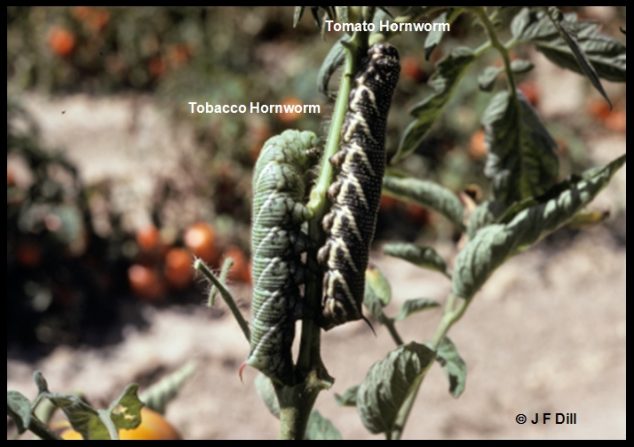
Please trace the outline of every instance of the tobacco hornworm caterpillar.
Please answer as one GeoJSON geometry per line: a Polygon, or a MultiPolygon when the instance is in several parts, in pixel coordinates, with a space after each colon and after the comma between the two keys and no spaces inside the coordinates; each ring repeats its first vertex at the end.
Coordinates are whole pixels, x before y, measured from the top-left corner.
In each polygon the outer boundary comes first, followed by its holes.
{"type": "Polygon", "coordinates": [[[253,180],[253,206],[251,243],[253,260],[252,270],[254,287],[253,294],[250,345],[250,353],[246,363],[256,368],[274,380],[291,385],[293,378],[293,366],[291,348],[294,336],[295,321],[298,317],[298,307],[300,297],[299,278],[301,271],[301,248],[305,237],[301,230],[302,223],[308,219],[310,214],[303,203],[306,193],[305,176],[314,159],[317,138],[313,132],[289,130],[266,141],[255,166],[253,180]]]}
{"type": "Polygon", "coordinates": [[[377,44],[370,48],[355,78],[349,98],[349,105],[342,132],[342,148],[330,160],[339,173],[327,193],[333,205],[322,223],[327,235],[325,245],[319,250],[318,259],[326,268],[323,286],[324,292],[320,325],[327,329],[346,322],[363,318],[361,311],[369,247],[373,239],[386,159],[384,144],[386,121],[392,95],[400,73],[399,57],[396,49],[388,44],[377,44]]]}

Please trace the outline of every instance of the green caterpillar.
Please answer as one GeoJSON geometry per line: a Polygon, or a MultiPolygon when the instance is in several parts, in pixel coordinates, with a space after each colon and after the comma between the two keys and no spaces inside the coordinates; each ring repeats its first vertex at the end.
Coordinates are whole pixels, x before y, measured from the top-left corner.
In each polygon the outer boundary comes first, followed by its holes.
{"type": "Polygon", "coordinates": [[[251,247],[253,259],[252,272],[254,285],[252,305],[250,352],[246,363],[256,368],[272,379],[285,384],[293,384],[293,365],[291,349],[295,330],[295,320],[299,318],[300,288],[302,272],[301,252],[305,246],[306,234],[301,230],[302,223],[309,219],[310,214],[304,203],[307,189],[306,174],[315,161],[317,138],[313,132],[288,130],[266,141],[254,168],[251,247]]]}

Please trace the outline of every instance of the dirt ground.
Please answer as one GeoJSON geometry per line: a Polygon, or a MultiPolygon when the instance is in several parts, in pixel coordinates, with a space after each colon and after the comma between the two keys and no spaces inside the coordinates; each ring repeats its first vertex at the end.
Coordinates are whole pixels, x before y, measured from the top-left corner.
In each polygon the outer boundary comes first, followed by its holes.
{"type": "MultiPolygon", "coordinates": [[[[514,258],[499,269],[479,293],[463,319],[449,333],[469,367],[466,390],[459,399],[451,398],[443,371],[436,365],[427,377],[403,437],[413,439],[488,439],[625,438],[626,421],[625,384],[626,282],[625,216],[617,212],[608,224],[568,237],[546,240],[535,249],[514,258]],[[519,412],[532,417],[537,412],[577,412],[577,425],[518,425],[514,419],[519,412]]],[[[275,439],[277,424],[254,392],[255,371],[247,369],[243,384],[236,373],[249,348],[236,323],[227,313],[222,317],[202,306],[144,310],[149,325],[143,329],[131,326],[124,331],[125,342],[100,349],[60,347],[36,363],[9,356],[7,363],[7,387],[33,397],[32,370],[41,369],[53,391],[85,390],[94,401],[112,399],[128,383],[173,370],[191,358],[198,360],[198,370],[166,413],[187,439],[275,439]]],[[[147,152],[165,154],[152,168],[164,170],[176,138],[187,151],[189,142],[172,134],[152,133],[151,129],[168,129],[148,103],[123,98],[95,100],[79,96],[55,101],[31,96],[26,104],[43,126],[43,137],[50,143],[68,147],[68,154],[82,164],[87,179],[116,174],[133,177],[139,163],[148,163],[147,152]],[[104,132],[116,139],[108,144],[92,136],[104,132]],[[128,119],[137,110],[136,128],[129,129],[128,119]],[[118,167],[107,164],[123,158],[127,162],[118,167]],[[128,148],[141,146],[142,150],[132,153],[128,148]],[[88,110],[93,118],[86,121],[88,110]]],[[[332,395],[360,382],[369,366],[395,347],[384,328],[377,326],[376,338],[363,322],[348,324],[324,334],[323,357],[329,371],[336,380],[332,390],[321,394],[315,407],[336,424],[345,439],[374,439],[363,427],[355,409],[338,407],[332,395]]],[[[426,297],[442,300],[449,289],[449,282],[440,275],[376,253],[371,257],[390,279],[396,296],[388,311],[394,313],[405,298],[426,297]]],[[[399,326],[405,340],[424,341],[433,331],[441,313],[432,311],[410,318],[399,326]]],[[[625,168],[596,200],[595,205],[625,208],[625,168]]],[[[590,144],[597,163],[606,162],[625,150],[625,138],[609,137],[590,144]]],[[[235,288],[236,296],[248,304],[251,290],[235,288]]],[[[149,191],[141,179],[140,198],[149,191]]]]}
{"type": "MultiPolygon", "coordinates": [[[[625,438],[626,419],[625,398],[625,248],[617,245],[605,231],[593,230],[552,253],[545,247],[516,257],[497,271],[451,334],[468,366],[467,388],[458,400],[448,395],[446,379],[438,366],[432,369],[422,389],[404,437],[409,438],[463,439],[550,438],[625,438]],[[578,425],[516,425],[516,413],[577,412],[578,425]]],[[[122,344],[101,350],[60,348],[35,365],[16,360],[7,361],[8,387],[32,396],[34,388],[29,378],[34,367],[44,372],[53,390],[90,390],[91,397],[109,400],[129,381],[153,374],[158,370],[170,371],[190,359],[198,360],[197,372],[168,409],[167,416],[188,439],[214,439],[275,438],[276,422],[257,397],[253,383],[255,371],[247,370],[244,385],[236,374],[249,349],[236,323],[228,315],[216,320],[202,307],[145,312],[150,324],[148,330],[129,329],[122,344]]],[[[394,347],[385,329],[379,327],[375,338],[362,322],[335,329],[325,335],[323,345],[324,360],[336,382],[332,390],[321,395],[315,407],[334,421],[345,438],[374,438],[365,431],[354,409],[338,407],[332,396],[361,381],[368,367],[394,347]]],[[[442,276],[417,269],[404,262],[375,256],[375,261],[394,284],[395,304],[409,297],[443,297],[449,285],[442,276]]],[[[407,320],[400,327],[405,340],[423,340],[432,333],[440,313],[433,311],[407,320]]],[[[235,294],[247,300],[249,290],[243,288],[235,294]]]]}

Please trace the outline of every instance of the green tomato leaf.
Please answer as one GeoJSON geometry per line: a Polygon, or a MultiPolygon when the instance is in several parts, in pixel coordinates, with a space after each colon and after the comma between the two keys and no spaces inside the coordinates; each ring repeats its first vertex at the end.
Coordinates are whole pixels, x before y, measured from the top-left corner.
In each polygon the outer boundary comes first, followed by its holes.
{"type": "Polygon", "coordinates": [[[317,410],[313,410],[310,415],[307,424],[305,436],[306,440],[341,440],[342,438],[341,434],[339,431],[330,420],[322,416],[317,410]]]}
{"type": "Polygon", "coordinates": [[[333,45],[324,59],[317,75],[318,90],[325,95],[328,96],[328,87],[330,79],[337,69],[343,62],[345,57],[345,49],[342,43],[348,36],[342,36],[333,45]]]}
{"type": "Polygon", "coordinates": [[[416,119],[408,125],[404,132],[397,151],[391,162],[395,163],[407,156],[418,148],[422,140],[427,134],[449,100],[456,86],[468,67],[475,59],[473,51],[465,46],[453,49],[451,53],[438,63],[436,70],[429,80],[429,85],[433,88],[434,92],[412,108],[411,113],[416,119]]]}
{"type": "Polygon", "coordinates": [[[31,423],[31,403],[24,395],[17,391],[9,390],[7,392],[7,414],[14,420],[19,434],[24,433],[31,423]]]}
{"type": "Polygon", "coordinates": [[[341,406],[356,406],[357,396],[359,385],[355,385],[355,386],[348,388],[342,395],[335,393],[335,399],[337,403],[341,406]]]}
{"type": "Polygon", "coordinates": [[[106,410],[96,410],[77,395],[69,394],[45,392],[41,393],[43,397],[48,399],[57,407],[63,411],[74,430],[80,433],[85,440],[103,440],[118,439],[118,430],[136,428],[141,422],[140,412],[143,405],[137,395],[138,385],[132,383],[124,391],[106,410]]]}
{"type": "MultiPolygon", "coordinates": [[[[428,60],[434,50],[440,43],[445,32],[440,29],[438,30],[433,30],[428,33],[424,45],[424,51],[425,59],[428,60]]],[[[432,23],[453,23],[464,10],[464,8],[450,8],[448,11],[444,12],[434,19],[432,23]]]]}
{"type": "Polygon", "coordinates": [[[467,371],[466,363],[464,361],[460,356],[453,342],[447,337],[443,337],[440,342],[437,349],[437,355],[436,359],[446,372],[449,382],[449,392],[457,399],[463,392],[465,387],[467,371]]]}
{"type": "Polygon", "coordinates": [[[503,70],[501,67],[486,67],[484,71],[479,75],[478,79],[478,83],[479,89],[486,92],[490,92],[493,88],[495,82],[498,76],[503,70]]]}
{"type": "Polygon", "coordinates": [[[417,266],[437,271],[447,275],[447,267],[443,258],[431,247],[424,247],[409,243],[388,243],[383,246],[384,254],[405,260],[417,266]]]}
{"type": "Polygon", "coordinates": [[[403,320],[413,314],[422,311],[434,308],[439,307],[439,303],[434,300],[426,298],[417,298],[415,299],[409,299],[404,302],[401,307],[399,313],[395,318],[395,320],[403,320]]]}
{"type": "Polygon", "coordinates": [[[470,239],[473,238],[477,231],[481,228],[495,222],[497,216],[501,211],[497,203],[492,201],[485,201],[478,205],[473,211],[469,217],[467,225],[467,234],[470,239]]]}
{"type": "MultiPolygon", "coordinates": [[[[496,80],[500,73],[504,71],[504,67],[495,67],[491,66],[485,68],[478,78],[478,85],[480,90],[487,92],[492,91],[496,80]]],[[[521,74],[526,73],[534,68],[534,66],[529,60],[516,59],[511,62],[511,71],[515,74],[521,74]]]]}
{"type": "Polygon", "coordinates": [[[532,107],[518,89],[516,101],[507,90],[498,93],[493,97],[483,115],[482,122],[485,128],[485,137],[488,148],[488,154],[484,174],[491,179],[494,198],[505,206],[522,199],[541,194],[556,181],[558,173],[558,160],[555,153],[556,143],[549,133],[532,107]]]}
{"type": "Polygon", "coordinates": [[[511,69],[513,73],[518,74],[523,74],[528,72],[534,68],[534,67],[533,63],[527,60],[521,59],[518,59],[511,61],[511,69]]]}
{"type": "Polygon", "coordinates": [[[190,361],[176,371],[162,379],[158,382],[152,385],[140,394],[139,399],[149,408],[161,414],[164,414],[168,403],[174,399],[187,381],[193,374],[196,369],[196,362],[190,361]]]}
{"type": "Polygon", "coordinates": [[[434,182],[421,180],[413,178],[403,178],[386,175],[383,180],[383,190],[391,195],[410,201],[417,203],[441,213],[445,216],[461,229],[463,228],[463,216],[464,208],[458,197],[450,190],[434,182]]]}
{"type": "Polygon", "coordinates": [[[559,10],[555,7],[548,7],[549,17],[559,33],[561,38],[565,43],[574,57],[582,74],[584,74],[591,82],[595,88],[606,100],[611,107],[613,107],[602,85],[598,75],[587,56],[577,41],[574,35],[574,31],[568,29],[566,22],[560,22],[556,16],[560,15],[559,10]]]}
{"type": "Polygon", "coordinates": [[[69,421],[73,429],[81,434],[84,440],[111,440],[111,435],[109,430],[98,411],[85,402],[78,395],[55,393],[48,393],[47,396],[56,406],[62,410],[69,421]]]}
{"type": "Polygon", "coordinates": [[[108,409],[108,415],[114,424],[117,430],[124,429],[128,430],[133,429],[139,426],[141,422],[141,410],[144,405],[138,396],[138,384],[132,384],[127,386],[121,395],[115,400],[111,404],[108,409]]]}
{"type": "Polygon", "coordinates": [[[48,384],[42,373],[38,370],[39,371],[35,371],[33,375],[33,379],[36,384],[38,388],[38,392],[41,393],[48,392],[48,384]]]}
{"type": "Polygon", "coordinates": [[[389,304],[392,298],[392,293],[390,283],[380,270],[375,265],[369,265],[365,273],[365,281],[364,298],[363,303],[373,317],[379,319],[383,313],[382,309],[389,304]]]}
{"type": "Polygon", "coordinates": [[[605,166],[588,170],[574,180],[569,180],[552,188],[553,193],[544,195],[541,200],[535,200],[536,204],[522,209],[507,223],[493,224],[480,229],[459,254],[456,259],[452,280],[453,293],[461,298],[470,299],[499,265],[510,256],[530,245],[567,223],[583,207],[588,204],[609,181],[614,174],[627,161],[624,154],[605,166]]]}
{"type": "Polygon", "coordinates": [[[512,21],[511,29],[515,38],[522,41],[532,41],[536,46],[537,50],[541,52],[552,62],[562,67],[590,77],[594,86],[603,94],[602,89],[596,77],[615,82],[626,82],[626,47],[621,43],[613,38],[600,33],[598,24],[586,21],[578,21],[576,14],[572,13],[564,14],[563,20],[554,22],[544,11],[534,11],[526,8],[521,10],[512,21]]]}
{"type": "Polygon", "coordinates": [[[436,353],[424,345],[412,342],[397,348],[391,352],[383,359],[372,365],[358,391],[357,398],[357,408],[364,426],[372,433],[382,433],[391,432],[394,428],[397,416],[403,404],[415,388],[418,380],[434,360],[436,353]]]}

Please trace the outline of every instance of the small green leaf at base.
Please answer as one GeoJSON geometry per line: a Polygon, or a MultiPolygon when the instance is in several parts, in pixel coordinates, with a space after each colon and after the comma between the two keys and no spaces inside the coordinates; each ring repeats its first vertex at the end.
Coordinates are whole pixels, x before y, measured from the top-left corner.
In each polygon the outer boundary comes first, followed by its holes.
{"type": "Polygon", "coordinates": [[[460,356],[454,344],[448,337],[444,337],[440,342],[437,349],[437,360],[445,371],[449,381],[449,390],[453,397],[458,398],[463,392],[465,387],[467,371],[466,363],[464,361],[460,356]]]}
{"type": "Polygon", "coordinates": [[[137,428],[141,422],[141,410],[144,405],[138,396],[138,384],[132,384],[127,386],[119,398],[112,402],[108,409],[110,419],[112,420],[118,430],[123,429],[127,430],[137,428]]]}
{"type": "Polygon", "coordinates": [[[260,397],[271,414],[277,418],[279,418],[280,412],[279,405],[272,382],[268,377],[261,373],[256,376],[255,382],[256,391],[260,397]]]}
{"type": "Polygon", "coordinates": [[[322,416],[317,410],[313,410],[310,415],[308,421],[305,436],[306,440],[341,440],[342,438],[341,434],[339,431],[330,420],[322,416]]]}
{"type": "Polygon", "coordinates": [[[31,423],[31,402],[23,395],[17,391],[9,390],[7,392],[7,414],[14,420],[19,434],[24,433],[31,423]]]}
{"type": "Polygon", "coordinates": [[[69,421],[73,429],[81,434],[84,440],[111,440],[110,432],[97,411],[85,402],[79,396],[73,395],[66,395],[58,393],[51,393],[48,397],[56,406],[62,410],[69,421]]]}
{"type": "Polygon", "coordinates": [[[357,398],[357,408],[364,426],[372,433],[389,433],[395,428],[395,424],[399,411],[404,403],[416,386],[416,382],[427,369],[434,360],[436,353],[424,345],[413,342],[398,348],[391,352],[383,359],[372,365],[358,391],[357,398]]]}
{"type": "MultiPolygon", "coordinates": [[[[321,415],[317,410],[312,410],[307,422],[305,438],[311,440],[324,440],[328,439],[332,440],[341,439],[341,434],[331,421],[321,415]]],[[[279,419],[280,415],[280,410],[278,401],[272,381],[264,374],[260,373],[256,377],[255,381],[256,391],[271,414],[275,417],[279,419]]]]}

